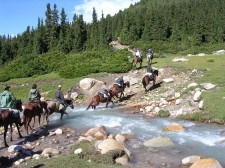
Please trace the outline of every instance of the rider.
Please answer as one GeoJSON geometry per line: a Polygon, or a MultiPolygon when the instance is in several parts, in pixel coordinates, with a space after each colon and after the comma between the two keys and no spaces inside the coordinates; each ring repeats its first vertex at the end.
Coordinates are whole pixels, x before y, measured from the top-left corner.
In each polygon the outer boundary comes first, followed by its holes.
{"type": "Polygon", "coordinates": [[[142,58],[141,51],[138,49],[137,49],[135,54],[137,58],[139,58],[142,62],[142,58]]]}
{"type": "Polygon", "coordinates": [[[64,96],[61,90],[61,85],[58,85],[58,88],[56,92],[55,93],[55,98],[58,102],[64,106],[65,109],[67,106],[68,106],[66,102],[65,101],[64,96]]]}
{"type": "Polygon", "coordinates": [[[118,86],[122,88],[124,87],[124,83],[123,76],[121,76],[115,79],[116,84],[120,85],[118,86]]]}
{"type": "Polygon", "coordinates": [[[153,59],[154,52],[151,48],[149,50],[148,48],[147,55],[147,59],[149,65],[149,61],[152,56],[153,59]],[[148,61],[148,59],[149,59],[149,60],[148,61]]]}
{"type": "Polygon", "coordinates": [[[40,100],[41,96],[39,90],[38,88],[37,90],[37,85],[35,84],[33,84],[31,89],[29,93],[29,101],[35,103],[37,103],[40,109],[41,108],[42,110],[41,102],[40,100]]]}
{"type": "Polygon", "coordinates": [[[151,66],[151,65],[148,64],[147,67],[146,71],[147,69],[147,71],[145,75],[148,75],[150,77],[152,75],[155,82],[156,78],[156,76],[153,72],[153,70],[151,66]]]}
{"type": "Polygon", "coordinates": [[[110,95],[109,96],[109,92],[108,89],[106,85],[108,83],[104,82],[101,88],[99,93],[103,94],[104,98],[108,99],[110,95]]]}
{"type": "Polygon", "coordinates": [[[14,103],[16,100],[16,99],[12,92],[9,91],[10,87],[11,86],[7,85],[6,86],[4,90],[0,95],[0,109],[7,109],[12,110],[15,118],[17,118],[18,122],[19,120],[19,125],[21,126],[24,124],[21,121],[20,115],[18,110],[14,108],[14,103]]]}
{"type": "Polygon", "coordinates": [[[149,55],[154,55],[154,51],[150,48],[147,53],[149,55]]]}

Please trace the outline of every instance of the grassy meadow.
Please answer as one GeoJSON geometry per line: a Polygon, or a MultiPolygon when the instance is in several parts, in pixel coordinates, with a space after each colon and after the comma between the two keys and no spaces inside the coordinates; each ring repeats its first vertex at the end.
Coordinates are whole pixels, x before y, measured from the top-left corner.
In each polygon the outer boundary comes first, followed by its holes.
{"type": "MultiPolygon", "coordinates": [[[[168,55],[164,54],[163,57],[157,57],[153,59],[154,64],[153,67],[160,68],[167,67],[171,67],[176,69],[179,71],[193,70],[195,69],[203,72],[203,76],[198,78],[194,79],[198,84],[208,82],[216,84],[216,88],[207,92],[203,92],[202,96],[204,101],[204,107],[205,114],[196,114],[192,116],[182,116],[183,119],[200,120],[208,120],[215,121],[218,123],[224,123],[225,117],[225,69],[225,55],[219,55],[197,56],[193,56],[189,57],[177,55],[168,55]],[[176,57],[180,58],[183,57],[189,60],[185,62],[175,62],[171,61],[176,57]]],[[[53,99],[55,91],[57,90],[57,86],[60,84],[62,85],[62,89],[65,95],[66,91],[73,87],[78,86],[79,82],[83,77],[68,79],[60,77],[57,73],[52,73],[44,75],[36,76],[28,78],[24,78],[12,79],[6,82],[0,84],[0,89],[3,90],[6,83],[12,86],[11,90],[17,98],[21,98],[23,102],[28,102],[28,94],[31,87],[33,83],[36,83],[41,92],[45,98],[49,99],[53,99]]],[[[89,74],[88,77],[94,77],[104,75],[104,73],[89,74]]],[[[146,65],[145,56],[143,66],[144,68],[146,65]]]]}

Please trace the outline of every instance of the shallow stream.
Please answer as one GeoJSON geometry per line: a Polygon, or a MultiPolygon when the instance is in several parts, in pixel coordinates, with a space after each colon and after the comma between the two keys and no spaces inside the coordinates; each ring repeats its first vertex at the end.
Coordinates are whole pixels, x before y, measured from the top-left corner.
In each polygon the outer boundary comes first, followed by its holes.
{"type": "Polygon", "coordinates": [[[90,128],[102,125],[105,126],[109,133],[134,133],[134,139],[128,141],[126,145],[133,155],[130,165],[133,167],[182,167],[181,160],[186,157],[192,155],[202,155],[206,157],[212,157],[218,160],[223,167],[225,167],[225,126],[221,126],[212,124],[197,123],[167,118],[163,118],[147,117],[140,114],[132,114],[129,112],[122,112],[116,107],[107,109],[102,106],[97,106],[97,110],[90,110],[86,111],[86,106],[77,106],[72,110],[68,110],[69,117],[65,116],[64,115],[63,120],[59,120],[60,114],[54,114],[50,116],[50,124],[62,127],[69,127],[75,129],[80,132],[84,132],[90,128]],[[142,145],[144,141],[151,139],[156,137],[168,137],[176,144],[175,147],[170,148],[156,149],[147,148],[142,145]],[[173,122],[179,123],[184,126],[185,130],[181,132],[162,132],[163,128],[173,122]]]}

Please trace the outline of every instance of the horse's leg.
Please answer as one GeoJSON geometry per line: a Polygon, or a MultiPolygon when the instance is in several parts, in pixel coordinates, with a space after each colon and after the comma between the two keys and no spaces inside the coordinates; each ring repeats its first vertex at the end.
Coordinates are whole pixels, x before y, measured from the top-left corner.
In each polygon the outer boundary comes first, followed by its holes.
{"type": "Polygon", "coordinates": [[[28,125],[33,132],[33,129],[30,125],[30,123],[32,119],[32,118],[29,117],[27,123],[27,134],[29,134],[28,131],[28,125]]]}
{"type": "Polygon", "coordinates": [[[106,109],[108,106],[109,102],[107,100],[106,105],[106,109]]]}
{"type": "Polygon", "coordinates": [[[16,125],[18,133],[20,138],[23,138],[20,132],[20,130],[18,124],[16,122],[15,126],[16,125]]]}
{"type": "Polygon", "coordinates": [[[8,130],[8,125],[4,125],[4,139],[5,147],[8,147],[8,145],[6,141],[6,134],[8,130]]]}
{"type": "Polygon", "coordinates": [[[33,127],[34,129],[35,121],[35,116],[33,116],[33,127]]]}
{"type": "Polygon", "coordinates": [[[41,118],[41,114],[38,115],[38,119],[39,127],[40,127],[41,118]]]}
{"type": "Polygon", "coordinates": [[[10,123],[10,130],[11,136],[10,141],[14,141],[12,139],[13,128],[12,127],[12,123],[10,123]]]}

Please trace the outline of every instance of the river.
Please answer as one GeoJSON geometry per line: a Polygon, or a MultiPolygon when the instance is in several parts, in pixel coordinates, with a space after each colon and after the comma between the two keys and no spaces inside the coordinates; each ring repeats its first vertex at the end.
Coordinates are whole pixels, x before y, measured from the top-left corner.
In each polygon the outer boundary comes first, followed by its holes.
{"type": "Polygon", "coordinates": [[[50,116],[50,124],[62,127],[69,127],[75,129],[80,132],[84,132],[90,128],[102,125],[105,126],[109,133],[134,133],[134,138],[126,143],[126,147],[132,152],[132,159],[130,163],[130,167],[171,167],[173,168],[184,167],[181,163],[182,159],[188,156],[195,155],[201,155],[207,157],[212,157],[218,160],[223,167],[225,167],[225,126],[219,126],[221,125],[198,123],[168,118],[148,117],[141,114],[132,114],[128,111],[121,112],[120,108],[115,107],[106,109],[104,106],[97,106],[97,110],[90,110],[86,111],[86,106],[77,106],[73,109],[68,110],[69,117],[65,116],[64,115],[63,120],[59,120],[60,114],[54,114],[50,116]],[[156,137],[168,137],[176,144],[175,147],[151,149],[143,146],[143,142],[156,137]],[[165,132],[161,130],[165,127],[173,122],[179,123],[184,126],[186,130],[179,132],[165,132]]]}

